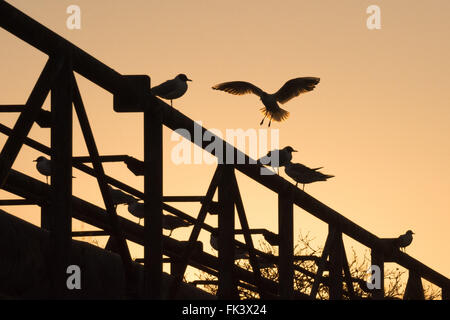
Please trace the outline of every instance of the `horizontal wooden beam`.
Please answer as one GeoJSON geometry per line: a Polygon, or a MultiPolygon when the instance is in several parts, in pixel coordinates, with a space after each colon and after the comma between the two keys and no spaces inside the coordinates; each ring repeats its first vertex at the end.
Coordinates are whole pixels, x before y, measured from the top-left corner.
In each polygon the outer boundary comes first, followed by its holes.
{"type": "MultiPolygon", "coordinates": [[[[99,160],[102,162],[121,162],[125,161],[128,157],[127,155],[106,155],[102,156],[99,156],[99,160]]],[[[84,163],[88,163],[92,162],[92,160],[90,156],[75,156],[74,158],[73,156],[73,161],[78,162],[84,163]]]]}
{"type": "Polygon", "coordinates": [[[102,230],[95,231],[72,231],[71,236],[74,237],[84,237],[101,236],[109,236],[111,232],[107,232],[102,230]]]}
{"type": "Polygon", "coordinates": [[[24,205],[33,205],[37,204],[36,201],[34,201],[26,199],[8,199],[4,200],[0,200],[0,206],[7,206],[24,205]]]}
{"type": "Polygon", "coordinates": [[[11,113],[17,112],[21,112],[24,110],[25,106],[23,105],[0,105],[0,112],[11,113]]]}

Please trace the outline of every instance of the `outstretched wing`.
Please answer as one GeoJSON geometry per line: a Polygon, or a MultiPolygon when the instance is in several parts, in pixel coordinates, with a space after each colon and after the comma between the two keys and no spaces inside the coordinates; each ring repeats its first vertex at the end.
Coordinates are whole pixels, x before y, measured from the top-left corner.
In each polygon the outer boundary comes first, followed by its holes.
{"type": "Polygon", "coordinates": [[[312,77],[303,77],[299,78],[292,79],[288,81],[275,93],[275,97],[277,101],[283,104],[295,97],[299,95],[313,90],[318,83],[320,82],[320,78],[312,77]]]}
{"type": "Polygon", "coordinates": [[[260,96],[263,92],[261,89],[254,85],[248,82],[242,81],[234,81],[230,82],[227,82],[218,84],[212,87],[212,89],[224,91],[231,94],[237,95],[241,95],[251,93],[260,96]]]}

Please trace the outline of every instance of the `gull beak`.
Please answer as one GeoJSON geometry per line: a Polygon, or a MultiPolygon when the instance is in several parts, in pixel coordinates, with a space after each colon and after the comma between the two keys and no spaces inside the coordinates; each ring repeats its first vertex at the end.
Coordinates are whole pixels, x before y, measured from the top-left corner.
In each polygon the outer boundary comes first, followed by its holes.
{"type": "Polygon", "coordinates": [[[299,152],[297,150],[293,150],[293,152],[299,152]]]}
{"type": "Polygon", "coordinates": [[[37,162],[37,159],[36,159],[31,162],[37,162]]]}
{"type": "Polygon", "coordinates": [[[185,80],[187,81],[191,81],[192,83],[192,80],[190,79],[185,80]]]}

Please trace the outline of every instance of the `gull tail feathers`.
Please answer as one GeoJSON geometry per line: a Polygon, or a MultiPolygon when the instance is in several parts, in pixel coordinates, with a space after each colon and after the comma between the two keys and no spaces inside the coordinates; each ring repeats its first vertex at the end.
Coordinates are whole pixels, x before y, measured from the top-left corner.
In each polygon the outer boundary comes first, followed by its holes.
{"type": "Polygon", "coordinates": [[[289,112],[288,111],[281,108],[280,107],[278,111],[273,112],[266,109],[268,108],[264,107],[260,109],[261,112],[270,119],[279,122],[286,120],[289,116],[289,112]]]}

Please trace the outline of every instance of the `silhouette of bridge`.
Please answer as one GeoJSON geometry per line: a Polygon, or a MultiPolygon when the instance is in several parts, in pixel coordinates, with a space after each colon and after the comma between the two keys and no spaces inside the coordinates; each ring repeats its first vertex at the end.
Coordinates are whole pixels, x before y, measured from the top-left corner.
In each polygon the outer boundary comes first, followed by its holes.
{"type": "MultiPolygon", "coordinates": [[[[0,256],[0,297],[110,297],[164,299],[191,298],[216,298],[182,282],[188,265],[218,277],[217,299],[238,299],[238,286],[251,289],[264,299],[316,299],[320,284],[329,287],[329,299],[357,298],[353,287],[360,281],[351,277],[342,238],[344,234],[371,249],[371,264],[380,266],[383,280],[385,263],[393,262],[407,269],[409,274],[404,299],[424,299],[422,278],[442,288],[442,299],[449,299],[450,280],[397,248],[390,247],[381,239],[296,187],[278,175],[260,175],[261,165],[250,164],[250,158],[244,154],[245,164],[218,164],[205,195],[168,197],[163,196],[163,143],[162,128],[185,129],[194,137],[195,130],[207,130],[151,94],[149,75],[122,75],[4,1],[0,1],[0,26],[18,38],[46,54],[49,58],[25,104],[1,105],[0,112],[21,112],[13,129],[0,123],[0,131],[8,137],[0,153],[0,188],[23,198],[18,200],[0,199],[0,206],[37,204],[41,209],[41,228],[36,228],[0,209],[0,256]],[[128,155],[100,156],[74,72],[114,95],[114,112],[142,112],[144,117],[144,158],[141,162],[128,155]],[[275,259],[280,276],[277,282],[264,278],[260,270],[261,259],[275,257],[255,249],[244,207],[245,195],[241,195],[235,174],[236,170],[278,195],[278,232],[271,235],[278,240],[279,254],[275,259]],[[313,259],[317,265],[317,272],[313,273],[294,264],[293,227],[294,206],[298,206],[328,225],[329,231],[321,256],[313,259]],[[23,144],[51,157],[52,164],[51,184],[47,185],[11,168],[23,144]],[[118,216],[109,191],[108,184],[144,201],[145,209],[144,227],[118,216]],[[101,208],[72,195],[72,166],[97,179],[104,203],[101,208]],[[143,192],[105,174],[103,162],[122,161],[129,159],[143,167],[135,173],[144,177],[143,192]],[[162,235],[163,209],[193,223],[193,228],[187,243],[162,235]],[[80,125],[90,156],[74,157],[72,153],[72,106],[80,125]],[[69,291],[66,285],[66,267],[71,264],[81,264],[83,269],[83,291],[69,291]],[[218,257],[206,253],[197,243],[201,229],[213,233],[219,238],[218,257]],[[28,136],[34,122],[51,130],[51,146],[43,145],[28,136]],[[313,280],[310,294],[294,291],[294,272],[304,273],[313,280]],[[104,250],[72,239],[79,236],[109,235],[108,243],[104,250]],[[247,248],[252,271],[234,265],[234,253],[237,248],[247,248]],[[168,203],[175,202],[201,202],[201,208],[196,216],[184,213],[168,203]],[[132,261],[126,239],[144,246],[144,257],[138,261],[132,261]],[[73,232],[71,226],[72,217],[102,230],[93,232],[73,232]],[[214,208],[218,213],[218,228],[205,224],[205,218],[214,208]],[[245,242],[235,241],[235,216],[237,212],[245,242]],[[51,96],[51,113],[43,112],[42,106],[49,92],[51,96]],[[163,255],[169,257],[171,268],[170,275],[163,272],[163,255]],[[218,204],[212,200],[217,190],[218,204]]],[[[223,141],[223,155],[231,151],[235,160],[243,153],[223,141]]],[[[371,290],[372,299],[384,299],[384,285],[382,280],[380,288],[371,290]]],[[[191,141],[204,149],[207,144],[202,141],[191,141]]],[[[212,134],[218,142],[223,140],[212,134]]]]}

